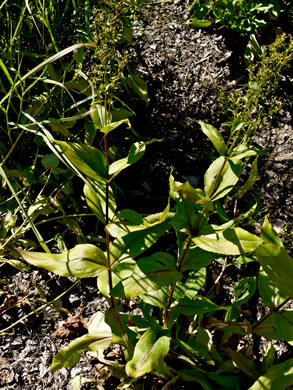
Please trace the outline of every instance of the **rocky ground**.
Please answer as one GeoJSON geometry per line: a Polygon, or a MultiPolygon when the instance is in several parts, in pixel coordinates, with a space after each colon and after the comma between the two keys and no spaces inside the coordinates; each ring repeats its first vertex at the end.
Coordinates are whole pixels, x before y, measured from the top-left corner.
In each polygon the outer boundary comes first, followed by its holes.
{"type": "MultiPolygon", "coordinates": [[[[201,184],[204,171],[209,166],[211,147],[209,142],[202,134],[194,120],[200,119],[218,127],[223,119],[217,103],[216,86],[231,87],[243,74],[242,56],[244,42],[236,40],[233,34],[227,34],[224,29],[214,30],[196,30],[187,25],[188,13],[188,1],[155,3],[142,10],[135,27],[136,40],[132,54],[132,61],[149,86],[150,103],[148,107],[136,101],[136,117],[133,121],[133,127],[143,137],[164,139],[159,143],[151,145],[145,157],[131,170],[131,180],[126,184],[133,192],[124,203],[135,202],[138,211],[159,212],[167,202],[169,173],[172,168],[174,176],[180,180],[190,175],[201,184]]],[[[52,356],[77,335],[82,334],[87,318],[96,311],[105,309],[107,303],[97,297],[95,281],[86,280],[54,303],[63,310],[43,309],[14,326],[1,336],[0,363],[0,388],[4,390],[21,389],[39,390],[44,389],[71,389],[70,380],[78,375],[94,376],[102,385],[108,371],[90,354],[84,354],[79,364],[73,368],[61,370],[53,374],[48,371],[52,356]]],[[[290,234],[292,230],[293,202],[292,188],[293,177],[292,71],[288,71],[282,78],[278,92],[284,104],[270,126],[254,136],[253,142],[268,151],[269,155],[261,158],[259,166],[260,179],[255,186],[254,195],[261,194],[263,215],[269,212],[272,224],[283,235],[289,247],[293,243],[290,234]]],[[[4,329],[44,304],[42,290],[47,300],[55,298],[75,282],[53,276],[38,270],[31,272],[18,272],[10,267],[2,267],[1,272],[11,275],[11,283],[0,290],[1,329],[4,329]]],[[[106,389],[115,389],[118,384],[114,382],[107,385],[106,389]]],[[[281,346],[279,354],[293,352],[281,346]]],[[[120,179],[127,180],[126,176],[120,179]]]]}

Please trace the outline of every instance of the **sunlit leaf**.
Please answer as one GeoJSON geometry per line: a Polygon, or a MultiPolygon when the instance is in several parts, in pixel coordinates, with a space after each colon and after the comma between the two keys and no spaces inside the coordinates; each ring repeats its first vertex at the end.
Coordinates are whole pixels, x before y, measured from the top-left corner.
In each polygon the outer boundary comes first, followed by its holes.
{"type": "Polygon", "coordinates": [[[64,142],[66,141],[53,141],[60,146],[62,150],[75,167],[81,172],[86,175],[95,180],[105,182],[106,174],[106,166],[105,157],[103,153],[98,149],[92,146],[83,144],[64,142]]]}
{"type": "Polygon", "coordinates": [[[289,256],[285,248],[275,244],[270,243],[259,246],[256,251],[257,258],[264,270],[270,278],[278,288],[282,296],[286,296],[293,297],[293,286],[292,282],[293,278],[293,258],[289,256]]]}
{"type": "Polygon", "coordinates": [[[262,242],[262,239],[248,232],[241,228],[237,227],[221,231],[217,231],[211,234],[203,235],[197,237],[193,237],[192,239],[194,243],[204,250],[216,253],[228,255],[239,255],[245,253],[254,251],[262,242]]]}
{"type": "Polygon", "coordinates": [[[188,182],[185,183],[178,186],[175,185],[175,190],[182,196],[186,199],[194,203],[201,204],[205,206],[207,210],[212,211],[213,211],[214,208],[212,200],[206,197],[202,189],[198,188],[195,188],[188,182]]]}
{"type": "Polygon", "coordinates": [[[229,348],[225,348],[225,351],[229,356],[238,368],[251,377],[255,379],[259,376],[258,371],[255,362],[251,360],[246,357],[240,352],[235,351],[229,348]]]}
{"type": "Polygon", "coordinates": [[[204,178],[204,188],[206,196],[211,198],[214,201],[223,197],[229,193],[233,189],[239,178],[241,171],[241,165],[239,161],[234,161],[230,159],[225,160],[225,157],[221,156],[212,163],[206,172],[204,178]]]}
{"type": "Polygon", "coordinates": [[[88,324],[88,333],[72,341],[69,345],[62,349],[54,356],[50,371],[53,372],[63,367],[71,367],[78,363],[82,352],[85,350],[97,351],[101,350],[110,346],[112,342],[112,332],[110,326],[105,322],[103,313],[99,312],[92,316],[88,324]]]}
{"type": "Polygon", "coordinates": [[[224,156],[226,152],[226,145],[221,133],[214,127],[201,121],[198,121],[204,134],[208,137],[213,144],[213,145],[216,149],[220,155],[224,156]]]}
{"type": "Polygon", "coordinates": [[[59,275],[64,276],[81,278],[98,276],[101,272],[107,268],[107,260],[103,251],[97,247],[91,244],[81,244],[65,252],[58,254],[51,254],[47,253],[26,251],[19,249],[18,250],[22,257],[29,263],[33,265],[47,270],[59,275]]]}
{"type": "Polygon", "coordinates": [[[86,184],[84,187],[84,193],[86,201],[88,205],[93,212],[104,225],[106,222],[106,208],[108,204],[108,221],[109,223],[115,215],[116,205],[112,188],[109,184],[108,187],[108,203],[106,201],[106,183],[97,181],[91,181],[92,189],[86,184]]]}
{"type": "Polygon", "coordinates": [[[261,231],[261,237],[263,240],[265,245],[270,243],[275,244],[278,246],[283,246],[283,244],[281,240],[276,232],[273,228],[269,221],[268,217],[266,215],[261,231]]]}
{"type": "Polygon", "coordinates": [[[126,373],[131,377],[137,378],[142,376],[154,370],[163,372],[167,370],[166,364],[164,363],[164,359],[167,354],[169,350],[170,344],[170,337],[166,336],[162,336],[158,338],[157,332],[150,328],[141,336],[141,337],[135,347],[134,354],[132,358],[126,365],[126,373]]]}
{"type": "Polygon", "coordinates": [[[273,309],[281,304],[288,296],[282,296],[278,288],[274,283],[269,277],[265,271],[261,268],[259,271],[258,280],[258,289],[264,304],[265,305],[270,308],[273,309]]]}
{"type": "Polygon", "coordinates": [[[149,257],[143,258],[138,260],[131,276],[122,281],[111,291],[111,295],[122,297],[132,297],[143,294],[147,292],[157,290],[164,286],[177,282],[181,279],[182,275],[176,268],[176,259],[167,253],[157,253],[149,257]]]}
{"type": "Polygon", "coordinates": [[[260,376],[257,380],[248,390],[286,390],[289,386],[293,385],[293,359],[289,359],[284,362],[277,364],[270,368],[268,370],[264,375],[260,376]]]}
{"type": "Polygon", "coordinates": [[[206,268],[201,268],[200,270],[194,271],[189,272],[188,276],[184,282],[179,281],[176,285],[176,287],[173,295],[175,300],[178,300],[185,296],[191,299],[193,299],[197,294],[200,289],[204,286],[206,278],[206,268]]]}

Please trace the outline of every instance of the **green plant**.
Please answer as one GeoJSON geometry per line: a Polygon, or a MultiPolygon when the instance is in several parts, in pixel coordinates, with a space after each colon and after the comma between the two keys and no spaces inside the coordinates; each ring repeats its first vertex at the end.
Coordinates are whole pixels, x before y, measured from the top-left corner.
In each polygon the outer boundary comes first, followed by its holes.
{"type": "Polygon", "coordinates": [[[96,127],[105,137],[104,154],[98,149],[85,144],[51,140],[51,145],[64,162],[83,180],[86,201],[105,229],[105,248],[85,243],[58,254],[52,254],[19,250],[22,257],[29,263],[63,276],[86,277],[97,277],[99,290],[109,301],[109,309],[104,313],[98,312],[90,320],[87,334],[73,341],[53,358],[51,371],[76,364],[83,350],[101,351],[113,344],[123,345],[123,364],[118,363],[111,367],[112,374],[132,378],[132,387],[138,378],[148,373],[159,376],[172,383],[180,379],[197,382],[204,388],[241,388],[241,376],[245,376],[252,389],[257,389],[265,374],[268,390],[275,380],[281,388],[292,383],[290,375],[283,379],[283,375],[290,372],[291,360],[273,367],[275,349],[271,346],[262,368],[258,366],[243,352],[232,349],[240,340],[253,334],[291,342],[291,311],[284,308],[293,292],[289,282],[293,272],[293,263],[270,224],[265,219],[260,238],[239,226],[255,215],[255,207],[231,220],[221,206],[221,201],[228,195],[243,196],[253,183],[256,174],[254,170],[240,192],[237,186],[242,170],[252,156],[257,161],[257,149],[248,145],[243,137],[243,127],[238,121],[230,132],[234,134],[227,145],[219,131],[212,126],[199,122],[202,130],[210,139],[220,156],[214,160],[204,176],[204,190],[193,188],[189,182],[179,183],[170,175],[170,199],[165,210],[161,213],[144,217],[130,209],[117,210],[112,186],[116,175],[143,156],[147,142],[138,142],[133,145],[126,157],[110,163],[108,156],[108,134],[119,126],[111,121],[111,112],[97,106],[93,121],[96,127]],[[262,267],[257,277],[245,277],[235,284],[231,302],[218,302],[214,289],[220,277],[211,288],[203,294],[208,266],[213,262],[221,263],[223,272],[230,264],[257,260],[262,267]],[[177,259],[168,253],[158,252],[143,255],[157,240],[159,236],[171,227],[176,231],[178,250],[177,259]],[[246,306],[255,293],[257,286],[264,303],[270,310],[259,320],[249,321],[246,306]],[[121,313],[120,300],[131,300],[139,296],[140,315],[121,313]],[[170,209],[171,198],[175,202],[174,211],[170,209]],[[238,256],[230,263],[231,256],[238,256]]]}
{"type": "Polygon", "coordinates": [[[0,100],[2,111],[8,119],[5,134],[11,143],[4,156],[0,171],[5,189],[12,191],[14,203],[2,223],[0,232],[4,249],[13,249],[5,261],[23,268],[19,255],[29,263],[66,277],[84,278],[96,277],[99,290],[108,300],[108,311],[96,313],[89,322],[88,333],[74,340],[54,357],[51,371],[76,364],[83,350],[88,349],[97,352],[97,356],[109,365],[113,375],[122,378],[120,388],[137,388],[137,380],[147,374],[159,376],[167,382],[166,386],[177,385],[181,380],[195,382],[205,389],[240,389],[243,382],[253,390],[274,388],[284,389],[292,384],[292,358],[275,366],[275,351],[273,343],[269,346],[261,364],[254,362],[249,349],[240,349],[239,341],[251,337],[264,336],[272,340],[284,340],[292,344],[292,311],[285,307],[293,293],[290,283],[293,271],[292,260],[266,218],[259,238],[250,230],[257,217],[258,206],[257,202],[240,214],[232,216],[226,208],[228,199],[242,199],[257,178],[257,161],[259,150],[249,144],[251,134],[255,127],[248,128],[250,119],[236,116],[230,124],[230,135],[226,143],[217,128],[199,121],[200,128],[209,138],[218,154],[206,172],[204,178],[204,189],[193,188],[189,182],[179,183],[170,173],[170,197],[162,213],[143,216],[130,209],[117,210],[115,179],[120,173],[143,157],[148,144],[159,140],[138,141],[131,145],[128,154],[122,158],[110,153],[111,139],[119,127],[130,125],[123,104],[120,112],[114,104],[116,89],[115,69],[119,69],[119,61],[101,61],[97,71],[95,84],[80,69],[86,55],[83,49],[91,45],[82,43],[72,46],[54,55],[23,75],[18,70],[15,81],[0,100]],[[46,193],[51,178],[61,178],[62,194],[66,195],[64,186],[70,186],[73,174],[83,181],[83,194],[84,206],[77,204],[83,210],[77,216],[85,215],[88,207],[96,217],[104,236],[96,246],[79,232],[77,245],[68,250],[64,238],[57,253],[50,253],[49,243],[39,234],[38,226],[60,219],[79,230],[63,204],[46,193]],[[16,172],[6,168],[23,134],[33,134],[42,154],[32,152],[34,165],[24,173],[22,167],[16,172]],[[217,288],[225,270],[247,262],[257,262],[261,267],[257,275],[243,278],[234,283],[232,297],[222,297],[217,288]],[[156,243],[161,235],[170,229],[174,229],[177,239],[177,256],[162,251],[154,252],[151,247],[156,243]],[[22,81],[30,81],[34,85],[44,82],[43,73],[54,84],[45,96],[34,95],[35,100],[26,105],[24,98],[27,92],[22,81]],[[105,360],[102,354],[103,350],[114,344],[121,344],[120,360],[114,363],[105,360]],[[268,311],[257,321],[253,311],[253,299],[258,291],[268,311]],[[58,86],[69,95],[65,98],[59,96],[63,106],[46,109],[58,86]],[[131,300],[139,305],[137,314],[123,312],[121,304],[131,300]],[[24,244],[19,240],[32,228],[38,241],[24,244]],[[250,175],[243,185],[239,184],[240,175],[252,159],[250,175]],[[74,51],[74,59],[58,67],[57,60],[74,51]],[[43,182],[38,178],[34,183],[32,175],[40,165],[41,160],[43,182]],[[16,230],[16,216],[21,214],[23,222],[16,230]],[[14,99],[20,102],[19,114],[13,109],[14,99]],[[66,104],[77,92],[78,99],[74,99],[67,112],[66,104]],[[218,267],[220,271],[211,283],[209,277],[218,267]],[[43,246],[44,252],[36,252],[37,242],[43,246]],[[60,214],[51,218],[46,217],[55,210],[60,214]],[[36,220],[44,214],[44,220],[36,220]]]}
{"type": "Polygon", "coordinates": [[[229,120],[226,126],[231,126],[231,122],[239,121],[245,128],[245,138],[247,139],[254,133],[262,129],[265,125],[269,125],[274,113],[280,109],[280,104],[275,93],[279,83],[282,72],[292,63],[293,55],[293,38],[284,34],[280,34],[270,46],[264,46],[259,60],[256,64],[252,64],[247,68],[248,74],[248,82],[245,84],[229,93],[223,89],[219,89],[219,102],[223,112],[229,120]]]}
{"type": "Polygon", "coordinates": [[[264,0],[260,1],[252,0],[247,1],[245,0],[195,0],[192,4],[189,9],[191,16],[189,22],[190,25],[197,28],[203,28],[218,23],[229,28],[242,36],[248,36],[248,42],[244,54],[244,61],[246,67],[256,59],[257,60],[261,57],[262,51],[256,37],[257,32],[261,28],[272,24],[272,21],[279,18],[281,12],[290,14],[286,7],[282,10],[278,0],[264,0]]]}
{"type": "Polygon", "coordinates": [[[254,0],[242,0],[238,1],[232,0],[195,0],[190,7],[189,11],[191,14],[190,24],[194,27],[207,27],[214,23],[219,23],[228,27],[235,31],[245,35],[255,34],[258,28],[266,26],[270,23],[270,18],[278,18],[280,13],[280,5],[278,0],[269,1],[265,0],[260,1],[254,0]]]}

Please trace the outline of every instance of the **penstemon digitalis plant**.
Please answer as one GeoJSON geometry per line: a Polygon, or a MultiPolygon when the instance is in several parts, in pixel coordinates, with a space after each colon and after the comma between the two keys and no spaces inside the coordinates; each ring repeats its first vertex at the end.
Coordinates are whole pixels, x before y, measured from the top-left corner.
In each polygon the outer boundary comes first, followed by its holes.
{"type": "Polygon", "coordinates": [[[249,159],[254,158],[248,179],[235,195],[241,198],[253,184],[257,174],[257,150],[244,141],[242,132],[243,123],[237,121],[232,125],[230,144],[226,144],[220,132],[211,125],[199,122],[201,129],[209,138],[220,156],[214,160],[204,175],[204,189],[193,188],[189,182],[179,183],[170,173],[170,198],[164,212],[143,216],[130,209],[117,210],[113,188],[114,179],[117,175],[142,157],[149,142],[137,142],[132,145],[126,157],[110,163],[108,153],[108,134],[118,128],[122,122],[111,122],[111,108],[106,104],[102,105],[95,102],[92,106],[92,119],[96,129],[104,135],[104,152],[88,144],[52,140],[52,144],[84,182],[84,193],[87,204],[105,228],[105,249],[89,244],[80,244],[60,254],[53,254],[18,250],[23,258],[29,263],[60,275],[79,278],[96,277],[100,293],[108,300],[109,308],[105,311],[94,314],[88,323],[88,333],[74,340],[53,358],[51,371],[76,365],[83,350],[95,351],[101,358],[101,351],[114,344],[122,345],[124,364],[110,362],[112,375],[126,378],[119,387],[134,386],[137,379],[149,373],[165,379],[170,385],[180,379],[196,382],[206,389],[237,389],[241,388],[241,377],[239,372],[247,378],[250,389],[271,388],[272,383],[278,383],[280,389],[291,384],[292,359],[274,366],[275,351],[272,343],[268,348],[261,368],[243,352],[232,348],[239,340],[251,335],[265,336],[271,339],[292,342],[292,311],[283,308],[293,295],[293,290],[290,282],[293,275],[293,262],[266,218],[259,237],[240,227],[240,223],[254,214],[256,206],[237,218],[229,219],[221,206],[221,199],[233,192],[241,174],[249,159]],[[213,287],[205,296],[201,292],[206,280],[208,266],[214,261],[224,264],[223,271],[230,256],[237,256],[236,262],[257,260],[261,266],[258,277],[246,277],[235,283],[233,300],[230,304],[214,303],[213,287]],[[158,240],[159,236],[171,228],[176,231],[178,250],[177,259],[168,253],[156,252],[146,257],[142,254],[158,240]],[[255,294],[257,287],[264,303],[270,310],[257,321],[249,322],[241,309],[255,294]],[[130,300],[139,297],[140,315],[121,313],[120,300],[130,300]],[[260,387],[265,379],[267,387],[260,387]]]}
{"type": "MultiPolygon", "coordinates": [[[[245,351],[235,350],[239,340],[253,335],[292,342],[292,311],[284,308],[292,294],[292,260],[266,219],[259,237],[241,228],[243,222],[255,217],[257,205],[233,220],[225,213],[221,204],[226,196],[243,197],[257,178],[257,150],[249,145],[249,139],[242,137],[246,125],[239,119],[231,124],[231,135],[227,145],[219,131],[212,126],[200,122],[201,129],[210,139],[219,154],[205,173],[203,190],[191,186],[189,182],[179,184],[170,173],[170,198],[163,213],[143,216],[131,209],[117,210],[114,183],[117,175],[142,157],[148,144],[157,140],[133,143],[126,157],[110,162],[109,155],[109,134],[128,122],[127,118],[115,118],[117,111],[113,109],[112,97],[107,94],[107,83],[98,91],[84,78],[86,87],[93,91],[88,100],[95,99],[89,110],[69,119],[76,120],[91,116],[93,132],[85,130],[85,142],[56,140],[46,128],[50,123],[32,117],[37,113],[23,112],[28,122],[10,123],[10,127],[32,132],[42,137],[52,152],[83,181],[86,202],[104,228],[106,245],[97,246],[85,243],[52,255],[40,236],[39,241],[47,253],[18,250],[23,258],[29,263],[63,276],[80,278],[97,277],[98,287],[109,303],[109,310],[94,314],[88,325],[88,333],[76,339],[54,356],[51,371],[76,364],[83,350],[89,349],[105,362],[102,351],[114,344],[122,345],[124,364],[110,362],[112,374],[124,379],[119,388],[136,388],[137,379],[147,374],[157,375],[167,381],[166,387],[182,380],[197,382],[204,389],[240,389],[243,376],[253,390],[273,387],[272,383],[281,389],[291,385],[292,359],[274,366],[275,351],[273,344],[269,346],[261,366],[256,364],[245,351]],[[215,261],[222,266],[222,273],[230,264],[231,256],[237,256],[232,262],[258,261],[262,266],[257,277],[247,277],[234,284],[232,303],[220,302],[215,292],[219,276],[210,290],[203,293],[210,264],[215,261]],[[168,229],[174,229],[177,237],[178,257],[162,252],[144,254],[168,229]],[[245,314],[246,306],[255,293],[257,288],[268,311],[261,319],[249,321],[245,314]],[[122,313],[120,305],[122,301],[135,299],[139,297],[140,315],[122,313]],[[254,158],[248,180],[236,191],[240,176],[250,158],[254,158]],[[104,142],[103,152],[91,144],[96,135],[102,135],[104,142]],[[104,100],[98,99],[102,89],[104,100]]],[[[27,79],[67,53],[90,45],[84,44],[71,46],[20,78],[27,79]]],[[[15,82],[12,91],[1,100],[1,105],[7,101],[21,82],[15,82]]],[[[32,224],[34,215],[32,210],[26,219],[32,224]]],[[[78,78],[75,87],[80,83],[81,91],[84,87],[78,78]]],[[[34,212],[39,211],[37,203],[34,212]]]]}

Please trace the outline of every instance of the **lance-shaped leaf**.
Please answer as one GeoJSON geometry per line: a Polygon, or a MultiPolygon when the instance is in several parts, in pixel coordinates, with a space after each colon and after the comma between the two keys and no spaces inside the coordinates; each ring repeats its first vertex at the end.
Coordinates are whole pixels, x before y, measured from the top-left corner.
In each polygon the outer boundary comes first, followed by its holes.
{"type": "Polygon", "coordinates": [[[152,371],[165,372],[167,369],[164,359],[167,354],[169,350],[170,344],[170,337],[166,336],[162,336],[158,338],[157,331],[149,328],[141,337],[135,347],[134,354],[132,358],[126,365],[126,373],[131,377],[137,378],[142,376],[152,371]]]}
{"type": "Polygon", "coordinates": [[[249,146],[245,143],[238,145],[237,147],[233,149],[231,156],[229,158],[236,161],[247,157],[254,156],[258,154],[258,152],[261,153],[256,147],[250,146],[249,146]]]}
{"type": "Polygon", "coordinates": [[[112,122],[112,119],[111,112],[108,110],[102,105],[94,103],[92,103],[91,108],[91,117],[94,124],[96,128],[100,129],[100,130],[108,124],[112,122]]]}
{"type": "Polygon", "coordinates": [[[140,297],[144,302],[149,304],[153,306],[159,307],[163,309],[167,309],[168,302],[168,298],[170,293],[169,287],[165,286],[164,287],[158,290],[152,291],[142,295],[140,297]]]}
{"type": "Polygon", "coordinates": [[[259,374],[258,373],[257,368],[254,362],[246,357],[240,352],[237,352],[229,348],[226,348],[225,351],[229,356],[238,368],[248,375],[255,379],[257,378],[259,374]]]}
{"type": "Polygon", "coordinates": [[[274,313],[271,315],[258,325],[253,328],[253,332],[261,336],[274,340],[282,340],[287,342],[292,345],[293,343],[293,311],[289,309],[287,310],[283,310],[278,313],[274,313]]]}
{"type": "Polygon", "coordinates": [[[179,263],[184,255],[185,255],[182,266],[182,272],[189,270],[197,270],[203,267],[205,267],[209,265],[214,258],[216,258],[217,254],[210,252],[205,251],[198,247],[193,247],[186,253],[185,247],[181,250],[180,254],[179,263]]]}
{"type": "Polygon", "coordinates": [[[143,252],[150,247],[156,242],[160,235],[170,228],[172,216],[171,215],[162,223],[160,223],[142,230],[135,231],[128,234],[120,238],[120,237],[113,241],[110,246],[111,264],[114,265],[118,261],[120,261],[129,257],[134,258],[143,252]]]}
{"type": "Polygon", "coordinates": [[[33,252],[21,250],[17,250],[27,262],[33,265],[47,270],[61,276],[82,278],[98,276],[103,270],[107,269],[107,260],[103,251],[94,245],[90,244],[81,244],[65,252],[58,254],[51,254],[39,252],[33,252]]]}
{"type": "Polygon", "coordinates": [[[260,263],[265,271],[278,288],[280,290],[280,294],[283,296],[293,297],[293,286],[292,282],[293,278],[293,258],[289,256],[285,248],[275,244],[270,243],[263,245],[259,246],[256,251],[257,259],[260,263]]]}
{"type": "Polygon", "coordinates": [[[174,186],[174,189],[182,196],[186,199],[192,202],[197,204],[201,204],[205,206],[207,210],[212,211],[214,210],[213,202],[212,200],[206,197],[202,189],[198,188],[195,188],[188,182],[185,183],[180,185],[174,186]]]}
{"type": "Polygon", "coordinates": [[[248,390],[284,390],[288,388],[293,384],[293,359],[289,359],[284,362],[276,365],[267,370],[267,371],[264,375],[260,376],[257,380],[248,390]]]}
{"type": "Polygon", "coordinates": [[[127,77],[121,80],[127,84],[125,85],[129,88],[134,92],[142,99],[144,100],[146,104],[149,104],[150,100],[149,96],[148,95],[148,89],[147,85],[141,77],[137,74],[130,73],[127,77]]]}
{"type": "Polygon", "coordinates": [[[166,285],[174,283],[181,279],[182,275],[176,268],[176,261],[174,257],[166,253],[157,253],[153,255],[139,260],[138,259],[132,275],[121,282],[112,289],[111,295],[122,297],[132,297],[143,294],[147,292],[157,290],[166,285]]]}
{"type": "Polygon", "coordinates": [[[128,318],[129,318],[127,314],[121,314],[116,310],[118,309],[110,308],[105,312],[105,320],[108,325],[109,323],[112,333],[112,339],[114,344],[120,344],[124,345],[127,349],[127,354],[126,359],[133,354],[134,346],[136,343],[136,333],[130,329],[127,325],[128,318]]]}
{"type": "Polygon", "coordinates": [[[293,345],[293,310],[287,309],[289,310],[284,310],[279,313],[273,313],[272,316],[273,324],[276,331],[278,335],[282,340],[286,340],[289,344],[293,345]]]}
{"type": "Polygon", "coordinates": [[[285,295],[283,296],[280,292],[278,288],[274,283],[269,277],[265,271],[261,268],[259,271],[258,280],[258,289],[262,299],[263,303],[270,308],[273,309],[278,306],[289,297],[285,295]]]}
{"type": "Polygon", "coordinates": [[[273,228],[269,221],[269,220],[266,215],[262,228],[261,233],[260,235],[264,242],[264,244],[268,244],[270,243],[274,244],[278,246],[283,246],[283,244],[280,238],[276,232],[273,228]]]}
{"type": "MultiPolygon", "coordinates": [[[[104,224],[106,223],[106,183],[97,181],[95,180],[90,181],[91,187],[85,183],[84,189],[84,193],[87,204],[100,221],[104,224]]],[[[116,205],[112,187],[108,184],[108,219],[111,221],[114,215],[115,215],[116,205]]]]}
{"type": "Polygon", "coordinates": [[[144,142],[140,141],[135,143],[131,146],[127,157],[124,158],[116,161],[111,164],[109,168],[109,172],[110,178],[111,180],[119,174],[120,172],[136,162],[143,156],[146,150],[146,146],[154,142],[158,142],[162,140],[156,139],[151,139],[150,141],[144,142]]]}
{"type": "Polygon", "coordinates": [[[117,128],[122,124],[124,123],[128,125],[128,128],[130,128],[130,123],[128,119],[123,119],[116,122],[112,122],[101,128],[100,131],[106,135],[117,128]]]}
{"type": "Polygon", "coordinates": [[[252,234],[241,228],[237,227],[235,228],[231,228],[224,231],[215,231],[214,233],[200,236],[192,238],[193,242],[197,245],[202,249],[208,251],[221,254],[230,255],[239,255],[245,253],[254,251],[262,242],[262,239],[252,234]]]}
{"type": "Polygon", "coordinates": [[[112,342],[112,334],[110,326],[104,321],[104,313],[98,312],[91,318],[88,324],[88,334],[82,336],[72,341],[69,345],[62,349],[54,356],[50,371],[53,372],[63,367],[71,367],[78,363],[82,352],[85,350],[89,350],[96,351],[106,348],[110,346],[112,342]]]}
{"type": "Polygon", "coordinates": [[[206,268],[201,268],[200,270],[194,271],[189,272],[187,279],[182,282],[177,282],[176,287],[173,295],[175,300],[178,300],[185,296],[191,299],[193,299],[197,294],[200,289],[204,286],[206,278],[206,268]]]}
{"type": "Polygon", "coordinates": [[[180,299],[177,305],[173,307],[172,307],[170,311],[173,315],[177,316],[181,313],[187,315],[191,315],[202,314],[217,310],[222,308],[218,306],[208,299],[204,297],[199,297],[195,300],[193,300],[187,297],[183,297],[185,298],[180,299]]]}
{"type": "Polygon", "coordinates": [[[60,146],[62,150],[74,166],[81,172],[87,176],[93,179],[100,181],[105,182],[106,174],[106,166],[105,157],[103,153],[98,149],[92,146],[83,144],[76,143],[72,143],[61,141],[53,141],[60,146]]]}
{"type": "Polygon", "coordinates": [[[238,160],[234,161],[230,159],[225,159],[225,157],[221,156],[212,163],[206,172],[204,178],[204,188],[206,196],[211,198],[214,201],[218,199],[222,198],[226,195],[232,190],[239,179],[241,172],[241,165],[238,160]]]}
{"type": "Polygon", "coordinates": [[[204,134],[208,137],[213,144],[213,145],[220,155],[224,156],[226,152],[226,145],[221,133],[214,127],[201,121],[198,121],[204,134]]]}

